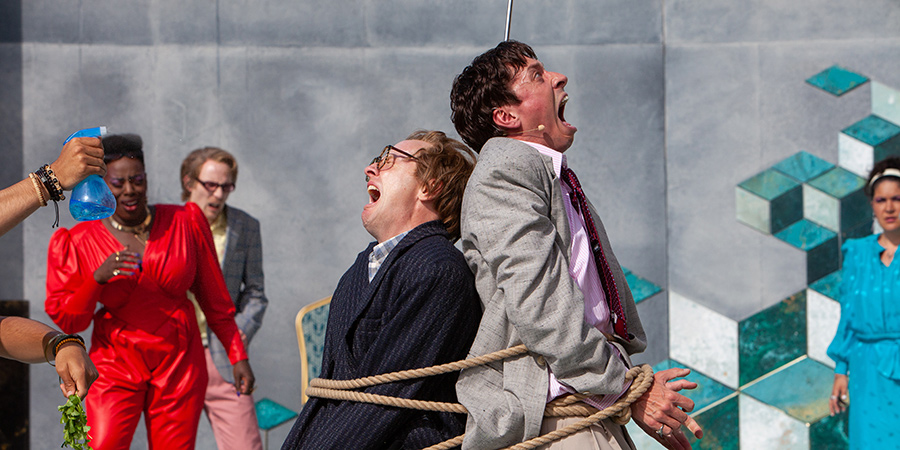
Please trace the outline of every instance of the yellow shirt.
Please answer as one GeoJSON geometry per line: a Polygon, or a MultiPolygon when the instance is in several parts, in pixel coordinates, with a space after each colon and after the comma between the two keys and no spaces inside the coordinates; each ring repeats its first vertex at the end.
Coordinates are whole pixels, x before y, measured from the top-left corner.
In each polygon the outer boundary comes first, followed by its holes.
{"type": "MultiPolygon", "coordinates": [[[[222,268],[227,241],[227,207],[217,218],[215,222],[210,226],[220,266],[222,268]]],[[[192,292],[188,291],[188,297],[194,305],[199,329],[204,347],[208,347],[207,325],[205,316],[196,299],[192,292]]]]}

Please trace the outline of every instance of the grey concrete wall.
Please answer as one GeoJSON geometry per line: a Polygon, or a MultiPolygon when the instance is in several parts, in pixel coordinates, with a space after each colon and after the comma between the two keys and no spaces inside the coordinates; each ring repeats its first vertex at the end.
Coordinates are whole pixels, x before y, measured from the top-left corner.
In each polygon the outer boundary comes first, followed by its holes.
{"type": "MultiPolygon", "coordinates": [[[[35,0],[21,4],[21,42],[0,45],[4,71],[21,86],[21,100],[0,118],[0,129],[18,131],[20,138],[1,148],[4,159],[28,170],[55,157],[66,134],[84,127],[106,125],[114,132],[135,132],[144,136],[151,202],[178,202],[178,165],[188,150],[214,144],[234,152],[241,165],[239,184],[229,202],[261,219],[270,310],[249,352],[259,385],[258,393],[298,410],[300,366],[292,320],[302,306],[331,293],[339,277],[369,240],[358,217],[366,200],[362,169],[385,144],[397,142],[418,127],[451,131],[448,95],[453,77],[475,56],[503,39],[507,2],[386,0],[181,2],[169,0],[123,2],[35,0]]],[[[838,100],[804,85],[802,80],[836,62],[899,87],[897,54],[900,8],[896,1],[880,0],[861,6],[830,0],[728,2],[724,1],[522,0],[515,3],[512,38],[531,43],[548,68],[569,75],[567,119],[581,129],[568,157],[602,216],[622,265],[667,290],[639,305],[652,347],[637,360],[655,362],[667,357],[667,291],[672,290],[735,317],[796,292],[803,282],[801,254],[736,222],[733,188],[735,184],[801,149],[836,162],[836,132],[866,112],[868,99],[862,89],[838,100]]],[[[0,279],[32,301],[32,317],[48,321],[43,309],[46,251],[53,209],[43,208],[0,244],[24,255],[0,279]]],[[[32,369],[32,448],[56,448],[60,436],[56,406],[61,401],[52,369],[32,369]]],[[[202,418],[198,449],[215,448],[202,418]]],[[[287,424],[270,433],[271,448],[277,447],[288,431],[287,424]]],[[[147,448],[141,429],[132,448],[147,448]]],[[[75,223],[64,213],[63,227],[75,223]]],[[[4,36],[14,20],[0,27],[4,36]]]]}

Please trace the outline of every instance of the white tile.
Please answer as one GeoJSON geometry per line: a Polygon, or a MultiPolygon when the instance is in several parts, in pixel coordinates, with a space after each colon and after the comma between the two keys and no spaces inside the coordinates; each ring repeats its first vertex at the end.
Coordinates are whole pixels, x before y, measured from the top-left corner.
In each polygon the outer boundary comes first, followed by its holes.
{"type": "Polygon", "coordinates": [[[899,126],[900,124],[900,90],[892,88],[878,82],[871,81],[872,113],[899,126]]]}
{"type": "Polygon", "coordinates": [[[803,184],[803,204],[804,218],[831,230],[836,232],[840,232],[840,205],[837,199],[821,191],[806,184],[803,184]]]}
{"type": "Polygon", "coordinates": [[[813,359],[833,368],[836,364],[827,356],[826,351],[836,332],[840,316],[840,303],[811,289],[807,289],[807,324],[808,356],[813,359]]]}
{"type": "Polygon", "coordinates": [[[839,166],[844,168],[866,179],[874,163],[874,149],[869,145],[862,142],[843,133],[839,133],[838,141],[839,155],[839,166]]]}
{"type": "Polygon", "coordinates": [[[766,234],[771,234],[771,213],[770,202],[737,186],[735,195],[736,207],[736,215],[738,220],[766,234]]]}
{"type": "Polygon", "coordinates": [[[789,416],[784,412],[756,400],[748,395],[742,394],[739,400],[740,432],[740,448],[745,449],[790,450],[809,450],[809,432],[806,424],[789,416]]]}
{"type": "Polygon", "coordinates": [[[670,292],[669,303],[670,357],[699,371],[731,388],[737,388],[739,380],[738,363],[738,329],[737,322],[710,309],[696,303],[674,292],[670,292]]]}

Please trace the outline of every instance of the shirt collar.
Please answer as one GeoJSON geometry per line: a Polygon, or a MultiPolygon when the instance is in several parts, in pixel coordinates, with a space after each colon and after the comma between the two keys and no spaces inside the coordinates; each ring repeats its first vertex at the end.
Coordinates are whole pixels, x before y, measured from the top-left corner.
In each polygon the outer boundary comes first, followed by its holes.
{"type": "Polygon", "coordinates": [[[556,175],[559,177],[561,173],[562,167],[567,167],[567,160],[565,155],[544,145],[537,143],[526,141],[520,141],[530,146],[542,154],[551,158],[556,175]]]}
{"type": "Polygon", "coordinates": [[[409,232],[409,230],[374,246],[369,256],[368,273],[370,282],[372,281],[383,263],[392,250],[398,245],[409,232]]]}
{"type": "Polygon", "coordinates": [[[213,232],[226,229],[227,227],[227,208],[224,208],[222,212],[211,225],[210,227],[213,232]]]}

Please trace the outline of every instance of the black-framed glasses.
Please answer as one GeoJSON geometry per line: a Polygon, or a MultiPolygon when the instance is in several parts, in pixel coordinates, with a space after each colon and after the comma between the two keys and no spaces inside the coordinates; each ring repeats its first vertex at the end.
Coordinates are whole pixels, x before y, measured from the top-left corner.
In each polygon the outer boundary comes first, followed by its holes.
{"type": "Polygon", "coordinates": [[[230,193],[235,189],[236,185],[233,183],[229,183],[221,184],[210,181],[203,181],[198,178],[194,178],[197,182],[201,184],[210,194],[214,193],[217,189],[221,187],[224,193],[230,193]]]}
{"type": "Polygon", "coordinates": [[[393,166],[396,157],[411,159],[415,161],[419,160],[418,158],[392,145],[386,145],[378,157],[374,158],[370,164],[376,164],[376,167],[379,171],[388,169],[393,166]],[[401,154],[400,155],[396,155],[390,152],[393,150],[401,154]]]}
{"type": "Polygon", "coordinates": [[[146,181],[146,173],[141,173],[136,175],[130,176],[126,178],[109,178],[107,179],[110,185],[117,188],[123,188],[127,179],[133,186],[140,187],[145,185],[146,181]]]}

